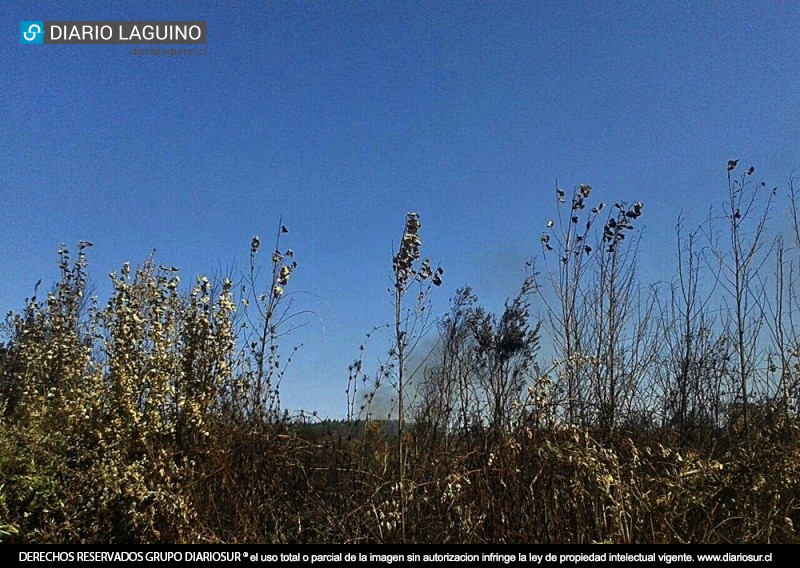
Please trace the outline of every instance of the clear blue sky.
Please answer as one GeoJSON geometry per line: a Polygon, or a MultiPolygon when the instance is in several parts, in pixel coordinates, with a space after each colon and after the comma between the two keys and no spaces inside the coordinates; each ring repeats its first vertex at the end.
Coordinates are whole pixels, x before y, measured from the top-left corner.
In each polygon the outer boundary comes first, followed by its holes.
{"type": "Polygon", "coordinates": [[[393,243],[398,240],[407,210],[421,214],[423,252],[447,270],[435,309],[441,314],[456,287],[469,283],[492,310],[519,287],[526,259],[539,253],[538,236],[553,211],[553,180],[566,187],[588,182],[603,201],[644,201],[646,279],[667,277],[674,263],[672,229],[681,211],[695,221],[724,196],[726,160],[738,157],[774,186],[800,169],[800,5],[792,2],[192,2],[21,2],[3,1],[0,52],[0,310],[19,309],[38,278],[55,281],[58,245],[89,239],[92,274],[102,290],[108,273],[127,261],[136,264],[156,248],[159,263],[181,266],[184,282],[218,267],[246,262],[251,235],[270,240],[282,215],[299,264],[292,283],[299,304],[320,316],[298,338],[306,343],[283,390],[286,404],[343,416],[347,368],[367,330],[391,318],[387,290],[393,243]],[[19,20],[207,20],[207,57],[132,57],[123,45],[19,45],[19,20]]]}

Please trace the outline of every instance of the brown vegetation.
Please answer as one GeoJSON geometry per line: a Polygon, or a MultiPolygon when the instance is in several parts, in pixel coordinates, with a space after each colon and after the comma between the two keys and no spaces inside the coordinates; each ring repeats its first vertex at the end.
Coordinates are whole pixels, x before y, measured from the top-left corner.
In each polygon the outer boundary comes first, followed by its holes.
{"type": "Polygon", "coordinates": [[[40,299],[38,288],[19,314],[10,314],[0,352],[0,542],[335,542],[532,543],[800,542],[794,527],[800,520],[800,353],[799,302],[800,198],[789,183],[790,233],[782,236],[770,226],[775,192],[750,182],[752,167],[734,179],[734,161],[729,164],[726,209],[691,233],[679,222],[677,233],[677,274],[665,287],[642,288],[636,271],[643,203],[588,206],[592,188],[581,184],[571,194],[556,187],[557,215],[541,237],[543,270],[531,273],[500,314],[487,313],[469,287],[458,290],[445,317],[431,320],[429,295],[444,273],[421,256],[420,219],[409,213],[393,263],[394,301],[388,355],[379,369],[365,369],[361,356],[350,367],[347,420],[310,422],[285,413],[279,389],[293,355],[280,352],[297,314],[286,291],[296,265],[292,250],[282,248],[282,224],[263,272],[259,237],[251,242],[250,264],[241,281],[199,279],[183,293],[177,271],[148,261],[112,274],[113,294],[102,309],[87,292],[87,242],[78,243],[77,259],[60,250],[61,280],[40,299]],[[393,392],[397,421],[374,421],[370,406],[380,390],[393,392]],[[410,355],[436,330],[439,338],[419,369],[409,367],[410,355]]]}

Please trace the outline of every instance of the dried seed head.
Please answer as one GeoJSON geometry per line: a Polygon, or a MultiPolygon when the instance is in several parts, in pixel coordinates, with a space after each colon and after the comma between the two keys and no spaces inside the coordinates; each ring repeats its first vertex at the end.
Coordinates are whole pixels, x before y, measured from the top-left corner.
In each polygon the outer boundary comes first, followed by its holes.
{"type": "Polygon", "coordinates": [[[409,212],[407,215],[404,234],[401,241],[400,249],[393,260],[393,267],[396,277],[396,288],[403,288],[407,282],[415,273],[413,267],[413,263],[420,258],[420,251],[421,241],[418,235],[421,224],[417,213],[409,212]]]}

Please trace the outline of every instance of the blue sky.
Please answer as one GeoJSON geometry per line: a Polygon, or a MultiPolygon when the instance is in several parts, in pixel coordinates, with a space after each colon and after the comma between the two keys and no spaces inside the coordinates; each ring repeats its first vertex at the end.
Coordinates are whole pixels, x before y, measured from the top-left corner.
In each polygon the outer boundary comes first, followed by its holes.
{"type": "Polygon", "coordinates": [[[110,270],[143,260],[155,248],[157,262],[180,266],[185,279],[246,261],[252,235],[270,240],[281,215],[299,264],[293,283],[298,305],[317,314],[296,339],[305,343],[283,388],[285,403],[336,416],[344,414],[347,367],[367,331],[390,319],[389,277],[393,243],[398,241],[407,210],[421,214],[423,253],[445,268],[445,285],[435,293],[438,314],[458,286],[471,284],[486,306],[495,310],[520,287],[526,259],[539,253],[538,236],[554,212],[553,185],[591,184],[598,199],[645,202],[644,279],[667,278],[674,264],[673,228],[680,212],[695,222],[724,197],[726,160],[738,157],[771,185],[781,185],[800,168],[800,7],[797,3],[691,2],[69,2],[4,1],[0,8],[5,38],[0,43],[0,310],[19,309],[37,280],[55,281],[58,245],[91,239],[90,263],[100,291],[110,270]],[[19,20],[207,20],[209,41],[206,57],[134,57],[126,45],[19,45],[19,20]]]}

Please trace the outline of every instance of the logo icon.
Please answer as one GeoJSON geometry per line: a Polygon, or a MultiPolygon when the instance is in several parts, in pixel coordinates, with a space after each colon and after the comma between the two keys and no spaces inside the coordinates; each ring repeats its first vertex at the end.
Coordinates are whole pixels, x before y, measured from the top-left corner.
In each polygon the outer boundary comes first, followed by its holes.
{"type": "Polygon", "coordinates": [[[20,44],[44,44],[44,31],[45,29],[43,21],[20,21],[20,44]]]}

